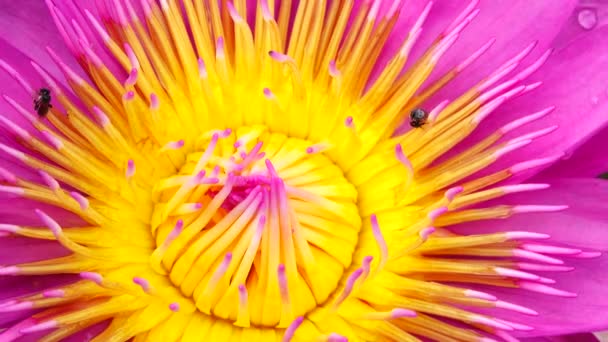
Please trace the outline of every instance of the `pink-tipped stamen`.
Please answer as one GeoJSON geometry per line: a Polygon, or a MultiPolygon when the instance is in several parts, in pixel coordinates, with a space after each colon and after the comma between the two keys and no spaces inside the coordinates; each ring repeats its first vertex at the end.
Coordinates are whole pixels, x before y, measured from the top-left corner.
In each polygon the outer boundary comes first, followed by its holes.
{"type": "Polygon", "coordinates": [[[0,224],[0,231],[5,232],[12,233],[16,233],[20,228],[19,226],[10,224],[0,224]]]}
{"type": "Polygon", "coordinates": [[[306,148],[306,153],[309,154],[314,154],[321,153],[331,148],[331,144],[330,146],[329,144],[324,142],[321,142],[310,146],[306,148]]]}
{"type": "Polygon", "coordinates": [[[93,272],[82,272],[78,275],[83,279],[88,280],[93,282],[99,285],[102,285],[103,281],[103,277],[99,273],[93,272]]]}
{"type": "Polygon", "coordinates": [[[26,334],[38,332],[55,328],[59,325],[57,321],[51,320],[52,321],[48,321],[37,324],[20,330],[21,333],[26,334]]]}
{"type": "Polygon", "coordinates": [[[495,320],[501,323],[508,325],[514,329],[520,331],[530,331],[534,330],[534,328],[527,325],[522,324],[509,321],[503,319],[495,318],[495,320]]]}
{"type": "Polygon", "coordinates": [[[346,338],[346,337],[336,333],[332,333],[328,335],[327,340],[329,342],[348,342],[348,338],[346,338]]]}
{"type": "Polygon", "coordinates": [[[431,63],[435,64],[438,63],[441,58],[447,51],[456,41],[459,37],[459,34],[456,33],[447,37],[440,42],[432,53],[431,56],[431,63]]]}
{"type": "Polygon", "coordinates": [[[529,76],[535,72],[548,60],[549,56],[554,52],[551,48],[544,53],[533,63],[517,74],[514,78],[521,81],[525,79],[529,76]]]}
{"type": "Polygon", "coordinates": [[[220,36],[220,37],[217,38],[216,43],[216,59],[224,59],[225,57],[225,47],[224,38],[220,36]]]}
{"type": "Polygon", "coordinates": [[[16,124],[12,121],[8,119],[3,116],[0,116],[0,120],[8,130],[9,130],[14,134],[20,138],[24,140],[28,141],[32,138],[30,134],[25,130],[16,124]]]}
{"type": "Polygon", "coordinates": [[[243,19],[234,6],[231,1],[229,1],[225,4],[227,5],[228,12],[232,20],[236,23],[243,23],[244,21],[243,19]]]}
{"type": "Polygon", "coordinates": [[[512,231],[510,232],[506,232],[505,235],[506,235],[508,240],[518,240],[535,239],[533,240],[540,239],[546,239],[550,238],[550,235],[542,233],[531,232],[521,231],[512,231]]]}
{"type": "Polygon", "coordinates": [[[293,338],[295,334],[296,331],[302,323],[304,319],[304,318],[300,316],[295,319],[294,320],[285,331],[282,340],[282,342],[290,342],[293,338]]]}
{"type": "Polygon", "coordinates": [[[378,269],[382,269],[384,264],[388,259],[388,247],[384,238],[378,222],[377,216],[373,213],[370,218],[372,230],[373,235],[377,245],[380,252],[380,257],[379,262],[378,269]]]}
{"type": "Polygon", "coordinates": [[[11,156],[19,160],[23,161],[26,159],[26,155],[22,152],[19,151],[4,144],[0,143],[0,151],[2,151],[11,156]]]}
{"type": "Polygon", "coordinates": [[[135,94],[134,91],[129,91],[123,95],[123,99],[126,101],[131,101],[135,98],[135,94]]]}
{"type": "Polygon", "coordinates": [[[335,60],[331,60],[329,64],[329,73],[331,77],[336,78],[337,78],[341,77],[341,73],[340,71],[337,67],[336,62],[335,60]]]}
{"type": "Polygon", "coordinates": [[[414,170],[413,166],[410,161],[404,153],[403,150],[402,146],[398,143],[395,147],[395,153],[397,160],[410,172],[408,173],[412,175],[414,174],[414,170]]]}
{"type": "Polygon", "coordinates": [[[266,99],[271,100],[275,100],[276,98],[273,92],[268,88],[264,88],[263,91],[263,93],[266,99]]]}
{"type": "Polygon", "coordinates": [[[279,264],[277,271],[279,288],[281,299],[283,303],[289,303],[289,293],[288,288],[287,279],[285,271],[285,265],[283,264],[279,264]]]}
{"type": "Polygon", "coordinates": [[[353,116],[349,116],[345,119],[344,124],[347,128],[353,129],[355,128],[353,116]]]}
{"type": "Polygon", "coordinates": [[[132,179],[132,178],[135,174],[136,170],[135,163],[132,159],[129,159],[127,163],[127,167],[126,170],[125,175],[128,180],[132,179]]]}
{"type": "Polygon", "coordinates": [[[433,222],[440,216],[448,212],[448,208],[444,206],[433,210],[427,215],[431,222],[433,222]]]}
{"type": "Polygon", "coordinates": [[[26,78],[23,78],[19,72],[18,72],[12,67],[7,63],[4,60],[0,59],[0,68],[10,75],[13,79],[19,83],[26,93],[31,94],[35,93],[34,92],[34,88],[30,85],[31,84],[24,79],[26,78]]]}
{"type": "Polygon", "coordinates": [[[4,186],[0,185],[0,192],[2,192],[7,193],[19,196],[22,196],[25,192],[25,190],[24,189],[20,187],[4,186]]]}
{"type": "Polygon", "coordinates": [[[534,168],[543,167],[549,165],[562,158],[565,155],[562,153],[556,155],[548,157],[531,160],[519,163],[512,166],[509,170],[513,175],[519,174],[534,168]]]}
{"type": "Polygon", "coordinates": [[[89,205],[89,202],[87,198],[86,198],[81,194],[77,192],[73,191],[74,192],[70,192],[70,196],[79,204],[81,210],[85,210],[88,209],[89,205]]]}
{"type": "Polygon", "coordinates": [[[461,186],[457,186],[449,189],[445,192],[445,198],[449,201],[447,202],[452,202],[456,196],[464,191],[464,188],[461,186]]]}
{"type": "Polygon", "coordinates": [[[159,98],[158,97],[155,93],[151,93],[150,96],[150,109],[155,110],[157,110],[160,106],[159,98]]]}
{"type": "Polygon", "coordinates": [[[454,70],[458,73],[462,72],[463,70],[469,66],[488,50],[496,41],[496,38],[492,38],[470,56],[458,65],[454,70]]]}
{"type": "Polygon", "coordinates": [[[529,251],[540,253],[548,254],[569,255],[578,254],[582,252],[582,250],[573,248],[560,247],[556,246],[545,245],[526,243],[519,246],[519,247],[529,251]]]}
{"type": "Polygon", "coordinates": [[[410,32],[414,32],[420,30],[422,27],[428,16],[433,5],[433,1],[428,1],[425,7],[417,17],[416,21],[410,30],[410,32]]]}
{"type": "Polygon", "coordinates": [[[290,62],[294,60],[289,56],[285,54],[272,50],[268,53],[271,58],[278,62],[283,63],[290,62]]]}
{"type": "Polygon", "coordinates": [[[524,262],[519,262],[515,265],[520,269],[530,271],[535,271],[558,272],[566,272],[574,270],[574,267],[567,266],[551,265],[536,264],[524,262]]]}
{"type": "Polygon", "coordinates": [[[445,108],[449,103],[449,100],[445,100],[441,102],[434,108],[433,108],[429,114],[428,118],[429,122],[434,123],[437,119],[439,115],[445,108]]]}
{"type": "Polygon", "coordinates": [[[151,287],[149,283],[145,278],[139,277],[134,277],[132,280],[135,284],[141,287],[143,291],[147,293],[150,291],[151,287]]]}
{"type": "Polygon", "coordinates": [[[367,277],[370,273],[371,269],[371,263],[373,260],[373,256],[365,256],[362,261],[361,269],[362,268],[363,269],[362,278],[363,280],[367,278],[367,277]]]}
{"type": "Polygon", "coordinates": [[[363,273],[363,269],[362,268],[358,268],[348,277],[344,288],[342,292],[338,298],[336,300],[334,304],[334,308],[335,308],[339,307],[342,302],[348,298],[348,297],[351,293],[357,280],[361,277],[363,273]]]}
{"type": "Polygon", "coordinates": [[[0,181],[13,185],[17,183],[18,179],[15,174],[1,167],[0,168],[0,181]]]}
{"type": "Polygon", "coordinates": [[[99,56],[92,49],[90,44],[80,39],[79,42],[80,47],[81,46],[82,50],[87,58],[95,67],[100,68],[104,66],[103,62],[99,56]]]}
{"type": "Polygon", "coordinates": [[[498,308],[500,308],[516,312],[522,313],[528,315],[535,316],[539,315],[537,314],[539,313],[529,308],[519,305],[499,300],[494,302],[495,306],[498,308]]]}
{"type": "Polygon", "coordinates": [[[540,277],[536,275],[529,273],[521,271],[506,268],[502,267],[494,267],[493,270],[499,275],[512,278],[515,278],[527,280],[538,280],[540,277]]]}
{"type": "Polygon", "coordinates": [[[567,209],[570,207],[567,205],[517,205],[512,208],[512,212],[516,214],[525,213],[536,213],[557,212],[562,211],[567,209]]]}
{"type": "Polygon", "coordinates": [[[4,313],[15,312],[32,309],[33,307],[33,302],[27,301],[23,302],[21,302],[10,305],[0,306],[0,312],[4,313]]]}
{"type": "Polygon", "coordinates": [[[416,311],[401,308],[397,308],[392,310],[391,311],[390,317],[394,319],[403,318],[407,318],[416,317],[417,315],[416,311]]]}
{"type": "Polygon", "coordinates": [[[510,331],[514,330],[514,328],[509,325],[500,322],[494,319],[478,315],[474,315],[471,319],[472,322],[483,324],[492,327],[499,329],[510,331]]]}
{"type": "Polygon", "coordinates": [[[525,116],[511,122],[505,125],[501,128],[499,130],[502,134],[506,134],[524,125],[532,122],[544,117],[556,108],[552,106],[539,111],[525,116]]]}
{"type": "Polygon", "coordinates": [[[430,236],[436,231],[435,227],[429,227],[422,229],[419,233],[419,237],[420,237],[422,241],[427,241],[430,236]]]}
{"type": "Polygon", "coordinates": [[[5,267],[0,267],[0,275],[15,275],[19,274],[20,270],[19,267],[15,266],[9,266],[5,267]]]}
{"type": "MultiPolygon", "coordinates": [[[[50,46],[44,47],[50,56],[59,67],[66,76],[69,79],[73,81],[78,84],[82,84],[86,81],[81,77],[69,66],[68,66],[50,46]]],[[[57,87],[53,87],[58,94],[62,92],[61,88],[57,87]]],[[[50,75],[49,78],[53,78],[50,75]]]]}
{"type": "Polygon", "coordinates": [[[496,301],[497,297],[487,293],[479,291],[468,289],[464,291],[465,296],[471,298],[481,299],[491,301],[496,301]]]}
{"type": "Polygon", "coordinates": [[[270,22],[274,20],[274,18],[270,9],[268,2],[268,0],[262,0],[261,3],[261,10],[263,18],[266,22],[270,22]]]}
{"type": "Polygon", "coordinates": [[[523,141],[519,141],[507,144],[503,147],[494,152],[494,156],[495,158],[499,158],[507,154],[516,150],[524,147],[528,145],[533,141],[531,140],[521,140],[523,141]]]}
{"type": "Polygon", "coordinates": [[[553,279],[544,277],[540,277],[537,281],[544,284],[554,284],[557,282],[553,279]]]}
{"type": "Polygon", "coordinates": [[[125,80],[124,85],[126,87],[131,87],[135,85],[137,81],[138,75],[138,69],[133,68],[130,72],[128,78],[125,80]]]}
{"type": "Polygon", "coordinates": [[[53,134],[48,131],[44,130],[39,131],[45,139],[54,149],[59,150],[63,148],[63,142],[53,134]]]}
{"type": "Polygon", "coordinates": [[[46,290],[42,292],[43,297],[48,298],[61,298],[65,297],[65,291],[60,289],[53,289],[51,290],[46,290]]]}
{"type": "Polygon", "coordinates": [[[178,312],[180,310],[180,306],[179,303],[174,302],[169,305],[169,309],[174,312],[178,312]]]}
{"type": "Polygon", "coordinates": [[[508,80],[498,85],[491,89],[486,91],[479,96],[477,100],[481,102],[481,103],[485,103],[490,100],[494,98],[495,98],[496,95],[503,94],[505,90],[517,83],[517,81],[515,80],[508,80]]]}
{"type": "Polygon", "coordinates": [[[60,225],[54,220],[40,209],[35,209],[35,212],[40,219],[51,231],[55,237],[59,240],[60,235],[62,234],[62,230],[60,225]]]}
{"type": "Polygon", "coordinates": [[[560,126],[556,125],[552,125],[543,129],[538,130],[521,136],[516,138],[509,141],[509,143],[514,143],[519,141],[528,140],[533,140],[547,135],[555,131],[560,126]]]}
{"type": "Polygon", "coordinates": [[[185,145],[185,141],[182,139],[183,140],[174,141],[167,143],[164,147],[165,149],[176,150],[180,149],[185,145]]]}
{"type": "MultiPolygon", "coordinates": [[[[506,342],[520,342],[520,340],[514,337],[505,331],[497,330],[493,332],[493,334],[501,338],[506,342]]],[[[479,340],[481,342],[499,342],[494,339],[484,337],[479,340]]]]}
{"type": "Polygon", "coordinates": [[[539,190],[546,189],[550,187],[550,184],[545,184],[542,183],[538,184],[525,184],[509,185],[500,187],[499,189],[506,194],[510,194],[522,192],[533,191],[539,190]]]}
{"type": "Polygon", "coordinates": [[[415,44],[418,40],[421,34],[422,30],[422,28],[421,28],[414,31],[410,31],[409,35],[406,41],[406,42],[399,51],[399,55],[403,58],[407,57],[411,52],[411,51],[415,44]]]}
{"type": "Polygon", "coordinates": [[[102,127],[107,127],[107,126],[110,122],[109,118],[108,117],[99,107],[95,106],[93,106],[92,109],[93,113],[97,119],[99,123],[102,127]]]}
{"type": "Polygon", "coordinates": [[[545,263],[556,265],[561,265],[564,263],[562,260],[544,255],[539,253],[529,251],[517,248],[512,251],[512,256],[532,260],[545,263]]]}
{"type": "Polygon", "coordinates": [[[38,170],[38,172],[44,182],[52,191],[56,191],[60,189],[60,186],[58,182],[51,176],[47,173],[41,170],[38,170]]]}
{"type": "Polygon", "coordinates": [[[573,255],[571,255],[571,257],[578,258],[586,258],[584,259],[591,258],[596,258],[601,256],[602,254],[602,252],[583,252],[573,255]]]}
{"type": "Polygon", "coordinates": [[[565,297],[570,298],[577,297],[577,294],[575,293],[557,289],[546,285],[533,282],[525,281],[519,281],[517,284],[520,288],[534,292],[555,296],[561,297],[565,297]]]}
{"type": "Polygon", "coordinates": [[[198,68],[199,74],[199,78],[202,79],[207,79],[208,75],[208,72],[204,61],[202,58],[198,58],[197,61],[198,68]]]}
{"type": "Polygon", "coordinates": [[[124,46],[125,52],[128,58],[131,65],[131,69],[140,69],[140,64],[138,60],[136,55],[131,47],[128,43],[125,43],[124,46]]]}

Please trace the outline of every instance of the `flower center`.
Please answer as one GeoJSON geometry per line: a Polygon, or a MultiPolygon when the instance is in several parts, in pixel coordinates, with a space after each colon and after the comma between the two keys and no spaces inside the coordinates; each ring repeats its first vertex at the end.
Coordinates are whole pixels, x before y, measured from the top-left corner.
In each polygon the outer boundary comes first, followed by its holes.
{"type": "Polygon", "coordinates": [[[154,270],[169,277],[170,281],[186,296],[191,298],[199,311],[232,321],[239,326],[251,325],[287,327],[297,316],[301,316],[323,303],[337,290],[345,272],[351,264],[361,226],[357,205],[357,190],[345,177],[341,169],[309,142],[277,133],[268,133],[263,127],[241,127],[235,134],[229,131],[206,133],[198,142],[194,152],[188,154],[178,174],[158,181],[154,189],[157,199],[152,218],[151,227],[157,246],[151,258],[154,270]]]}

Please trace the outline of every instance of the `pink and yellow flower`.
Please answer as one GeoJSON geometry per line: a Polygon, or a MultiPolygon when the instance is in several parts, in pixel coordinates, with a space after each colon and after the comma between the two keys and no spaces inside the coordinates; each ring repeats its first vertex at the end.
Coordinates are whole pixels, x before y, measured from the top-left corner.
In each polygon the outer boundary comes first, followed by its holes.
{"type": "MultiPolygon", "coordinates": [[[[555,52],[550,45],[575,6],[572,0],[556,6],[547,1],[478,2],[375,0],[298,1],[102,0],[94,2],[46,0],[46,8],[37,3],[3,3],[1,51],[2,89],[0,195],[1,264],[0,341],[24,340],[165,341],[493,341],[584,332],[608,327],[603,250],[608,249],[606,226],[608,183],[590,177],[608,169],[597,146],[606,143],[606,90],[608,29],[583,34],[555,52]],[[42,88],[52,91],[49,113],[35,113],[31,99],[42,88]],[[418,107],[428,112],[418,125],[410,122],[409,114],[418,107]]],[[[591,337],[578,334],[577,342],[591,337]]]]}

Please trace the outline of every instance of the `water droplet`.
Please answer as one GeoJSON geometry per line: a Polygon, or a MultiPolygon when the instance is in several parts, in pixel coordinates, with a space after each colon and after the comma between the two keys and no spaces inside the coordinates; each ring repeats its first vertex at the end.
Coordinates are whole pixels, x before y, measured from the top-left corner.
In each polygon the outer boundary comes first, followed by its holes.
{"type": "Polygon", "coordinates": [[[577,19],[579,24],[582,28],[586,30],[590,30],[594,28],[597,24],[598,20],[596,11],[593,9],[584,9],[578,12],[578,14],[577,19]]]}
{"type": "Polygon", "coordinates": [[[591,102],[593,105],[597,105],[599,102],[599,98],[597,96],[593,96],[595,97],[592,97],[591,102]]]}

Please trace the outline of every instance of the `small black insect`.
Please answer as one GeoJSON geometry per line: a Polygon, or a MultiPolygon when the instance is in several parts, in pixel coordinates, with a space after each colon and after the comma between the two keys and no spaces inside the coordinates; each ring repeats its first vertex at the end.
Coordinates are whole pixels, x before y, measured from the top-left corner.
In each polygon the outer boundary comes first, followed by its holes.
{"type": "Polygon", "coordinates": [[[420,127],[427,123],[428,116],[429,114],[424,110],[420,108],[415,108],[417,109],[412,110],[410,114],[410,123],[411,127],[416,127],[414,128],[420,127]]]}
{"type": "Polygon", "coordinates": [[[52,109],[51,100],[51,93],[49,89],[45,88],[40,88],[38,91],[37,96],[34,100],[34,108],[37,112],[40,117],[45,117],[48,112],[51,107],[52,109]]]}

